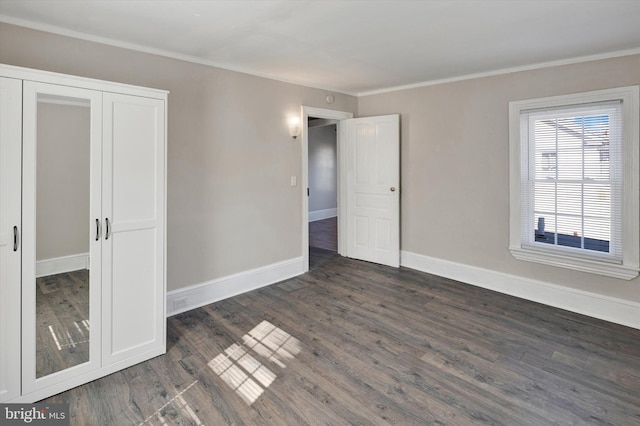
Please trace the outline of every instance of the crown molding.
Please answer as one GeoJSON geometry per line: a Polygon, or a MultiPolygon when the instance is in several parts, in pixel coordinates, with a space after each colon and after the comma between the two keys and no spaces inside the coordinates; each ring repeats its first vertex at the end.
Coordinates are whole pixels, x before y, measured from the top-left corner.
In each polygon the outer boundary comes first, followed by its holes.
{"type": "Polygon", "coordinates": [[[203,65],[295,85],[357,97],[361,97],[430,86],[499,75],[552,67],[640,54],[640,47],[597,54],[507,68],[446,78],[430,80],[404,85],[359,92],[355,92],[289,79],[282,78],[266,73],[260,73],[248,69],[175,52],[90,34],[61,27],[13,17],[0,14],[0,22],[69,37],[136,51],[203,65]]]}
{"type": "Polygon", "coordinates": [[[261,73],[239,67],[213,61],[194,56],[156,48],[106,37],[93,35],[83,32],[71,30],[61,27],[22,19],[0,14],[0,22],[77,39],[93,42],[140,52],[169,58],[240,73],[253,76],[315,89],[357,97],[357,92],[351,92],[336,88],[312,84],[295,80],[281,78],[267,73],[261,73]]]}
{"type": "Polygon", "coordinates": [[[592,55],[576,57],[553,61],[539,63],[515,67],[506,68],[478,73],[469,74],[447,78],[431,80],[410,84],[368,91],[358,92],[356,96],[360,97],[411,89],[429,86],[494,76],[518,72],[547,68],[580,63],[615,58],[640,54],[640,47],[637,48],[627,49],[592,55]]]}

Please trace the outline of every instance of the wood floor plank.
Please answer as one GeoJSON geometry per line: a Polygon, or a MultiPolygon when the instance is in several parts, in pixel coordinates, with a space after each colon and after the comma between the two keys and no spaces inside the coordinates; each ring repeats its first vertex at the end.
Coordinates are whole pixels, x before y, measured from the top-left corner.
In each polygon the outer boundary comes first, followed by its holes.
{"type": "MultiPolygon", "coordinates": [[[[403,387],[396,378],[402,373],[395,369],[385,370],[398,356],[387,349],[381,342],[380,335],[376,333],[375,342],[369,339],[370,347],[363,343],[362,338],[357,342],[352,341],[348,336],[343,336],[333,331],[337,326],[329,325],[326,330],[322,330],[322,335],[326,337],[331,335],[332,339],[323,341],[321,347],[316,349],[320,354],[344,352],[343,358],[350,365],[357,365],[363,370],[376,371],[376,375],[370,375],[366,377],[356,377],[358,388],[381,388],[386,389],[387,399],[378,402],[377,407],[384,407],[391,413],[396,410],[399,403],[408,407],[415,403],[417,407],[422,407],[421,402],[429,400],[429,395],[423,393],[425,388],[417,388],[411,385],[403,387]],[[372,352],[374,346],[377,350],[373,355],[372,352]],[[367,359],[368,362],[362,363],[362,359],[367,359]],[[384,369],[384,373],[379,372],[384,369]]],[[[442,401],[430,400],[430,410],[434,410],[440,414],[436,419],[455,418],[447,404],[454,397],[450,395],[442,397],[442,401]]],[[[334,362],[323,369],[325,374],[333,370],[332,366],[341,364],[339,360],[334,362]]],[[[471,421],[479,413],[469,411],[467,421],[471,421]]],[[[405,416],[402,420],[403,423],[416,421],[417,419],[405,416]]],[[[295,311],[296,306],[292,306],[278,312],[286,312],[295,311]]],[[[422,420],[428,420],[429,411],[421,409],[424,413],[422,420]]],[[[323,326],[316,324],[314,330],[320,330],[323,326]]],[[[306,306],[305,311],[309,312],[312,307],[306,306]]],[[[426,388],[429,392],[433,392],[433,388],[426,388]]],[[[351,372],[347,371],[343,373],[348,376],[351,372]]],[[[338,373],[338,381],[343,376],[338,373]]],[[[360,338],[366,333],[359,333],[360,338]]],[[[341,326],[349,322],[343,321],[341,326]]]]}
{"type": "MultiPolygon", "coordinates": [[[[358,412],[365,413],[353,399],[350,394],[339,389],[332,385],[322,376],[317,375],[315,372],[307,368],[307,362],[314,361],[314,357],[319,356],[318,348],[310,344],[300,357],[289,361],[298,369],[304,370],[304,375],[301,377],[308,380],[313,380],[314,386],[314,392],[322,394],[323,392],[318,390],[317,386],[322,385],[333,395],[337,394],[341,399],[342,402],[351,402],[347,409],[350,414],[345,417],[356,416],[358,412]]],[[[234,326],[238,335],[242,335],[254,324],[262,320],[264,316],[256,315],[252,315],[254,311],[239,310],[230,303],[218,304],[210,308],[210,312],[215,316],[226,317],[235,317],[232,326],[234,326]],[[239,317],[244,317],[245,321],[241,322],[239,317]]],[[[267,315],[268,320],[276,321],[276,318],[267,315]]],[[[281,318],[278,318],[278,324],[282,323],[281,318]]],[[[278,367],[271,364],[272,368],[277,369],[278,367]]],[[[337,409],[337,411],[343,411],[342,407],[337,409]]],[[[285,372],[291,371],[288,368],[285,372]]]]}
{"type": "MultiPolygon", "coordinates": [[[[610,406],[611,402],[609,398],[593,391],[589,386],[578,386],[574,381],[561,378],[538,367],[529,357],[519,361],[506,358],[501,360],[502,366],[531,379],[532,384],[535,388],[546,391],[554,404],[570,415],[578,417],[580,421],[571,424],[605,424],[609,425],[624,424],[635,424],[636,414],[622,413],[627,410],[618,407],[609,411],[606,407],[610,406]],[[623,417],[628,419],[622,422],[623,417]]],[[[549,420],[555,422],[555,417],[549,420]]]]}
{"type": "MultiPolygon", "coordinates": [[[[364,364],[356,357],[344,351],[344,347],[340,347],[331,342],[338,337],[325,335],[325,339],[319,339],[312,337],[314,333],[303,333],[301,338],[308,348],[307,355],[312,354],[303,360],[308,360],[311,365],[318,365],[318,372],[330,381],[332,385],[359,398],[360,402],[366,404],[370,411],[369,416],[371,422],[381,419],[402,424],[410,424],[420,420],[404,409],[397,409],[395,401],[387,395],[380,396],[375,393],[361,392],[376,388],[388,389],[389,385],[385,377],[378,376],[374,366],[364,364]],[[361,389],[357,394],[352,393],[354,389],[361,389]],[[354,365],[360,365],[359,369],[353,368],[354,365]]],[[[297,318],[291,318],[286,314],[292,309],[279,309],[274,319],[270,315],[269,319],[287,328],[296,327],[297,318]]],[[[224,308],[227,316],[233,316],[234,320],[238,321],[239,317],[249,315],[249,312],[237,311],[231,314],[227,310],[229,304],[221,304],[212,309],[219,310],[224,308]]],[[[345,344],[344,340],[336,340],[340,344],[345,344]]]]}
{"type": "Polygon", "coordinates": [[[577,398],[588,398],[590,402],[600,401],[607,405],[616,404],[621,410],[630,413],[634,412],[638,414],[638,418],[640,418],[640,394],[636,392],[630,393],[620,382],[612,382],[604,379],[599,375],[595,377],[589,377],[580,369],[568,364],[560,363],[550,360],[538,357],[533,354],[526,354],[522,361],[532,370],[538,369],[552,376],[556,383],[562,383],[568,391],[565,393],[574,392],[578,394],[577,398]]]}
{"type": "Polygon", "coordinates": [[[334,252],[337,251],[337,217],[334,217],[315,221],[309,223],[309,246],[315,248],[319,248],[334,252]]]}
{"type": "Polygon", "coordinates": [[[404,268],[396,269],[348,259],[312,248],[310,262],[316,266],[308,273],[274,285],[168,318],[167,354],[48,399],[52,402],[70,402],[73,425],[165,425],[180,424],[211,425],[229,424],[240,425],[444,424],[457,425],[623,425],[640,424],[640,331],[404,268]]]}

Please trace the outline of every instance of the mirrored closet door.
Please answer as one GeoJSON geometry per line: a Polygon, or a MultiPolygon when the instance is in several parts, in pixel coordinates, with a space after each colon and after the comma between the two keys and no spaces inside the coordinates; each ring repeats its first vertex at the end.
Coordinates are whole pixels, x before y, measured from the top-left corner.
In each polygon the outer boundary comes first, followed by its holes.
{"type": "Polygon", "coordinates": [[[101,146],[102,92],[35,82],[25,81],[23,91],[23,244],[22,249],[23,349],[23,394],[84,374],[100,366],[100,337],[91,327],[100,323],[101,259],[102,240],[105,229],[101,207],[101,146]]]}

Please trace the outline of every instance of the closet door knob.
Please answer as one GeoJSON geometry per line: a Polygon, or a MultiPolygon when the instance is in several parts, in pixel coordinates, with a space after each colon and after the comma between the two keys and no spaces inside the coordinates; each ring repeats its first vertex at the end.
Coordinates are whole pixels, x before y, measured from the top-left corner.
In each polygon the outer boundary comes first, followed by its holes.
{"type": "Polygon", "coordinates": [[[110,234],[110,223],[108,218],[105,218],[106,226],[105,240],[107,240],[109,238],[110,234]]]}
{"type": "Polygon", "coordinates": [[[14,226],[13,229],[14,238],[13,241],[13,250],[15,253],[18,249],[18,230],[17,226],[14,226]]]}
{"type": "Polygon", "coordinates": [[[101,232],[100,222],[99,219],[96,219],[96,240],[97,242],[100,238],[101,232]]]}

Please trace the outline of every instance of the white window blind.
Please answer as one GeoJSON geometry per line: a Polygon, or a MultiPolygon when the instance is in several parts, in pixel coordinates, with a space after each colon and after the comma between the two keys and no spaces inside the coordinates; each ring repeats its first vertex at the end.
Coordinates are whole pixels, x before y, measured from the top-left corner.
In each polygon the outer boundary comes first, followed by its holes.
{"type": "Polygon", "coordinates": [[[623,167],[622,144],[622,104],[619,100],[564,107],[520,111],[521,160],[521,193],[521,236],[523,246],[537,247],[580,256],[596,257],[621,264],[623,254],[622,227],[623,167]]]}

